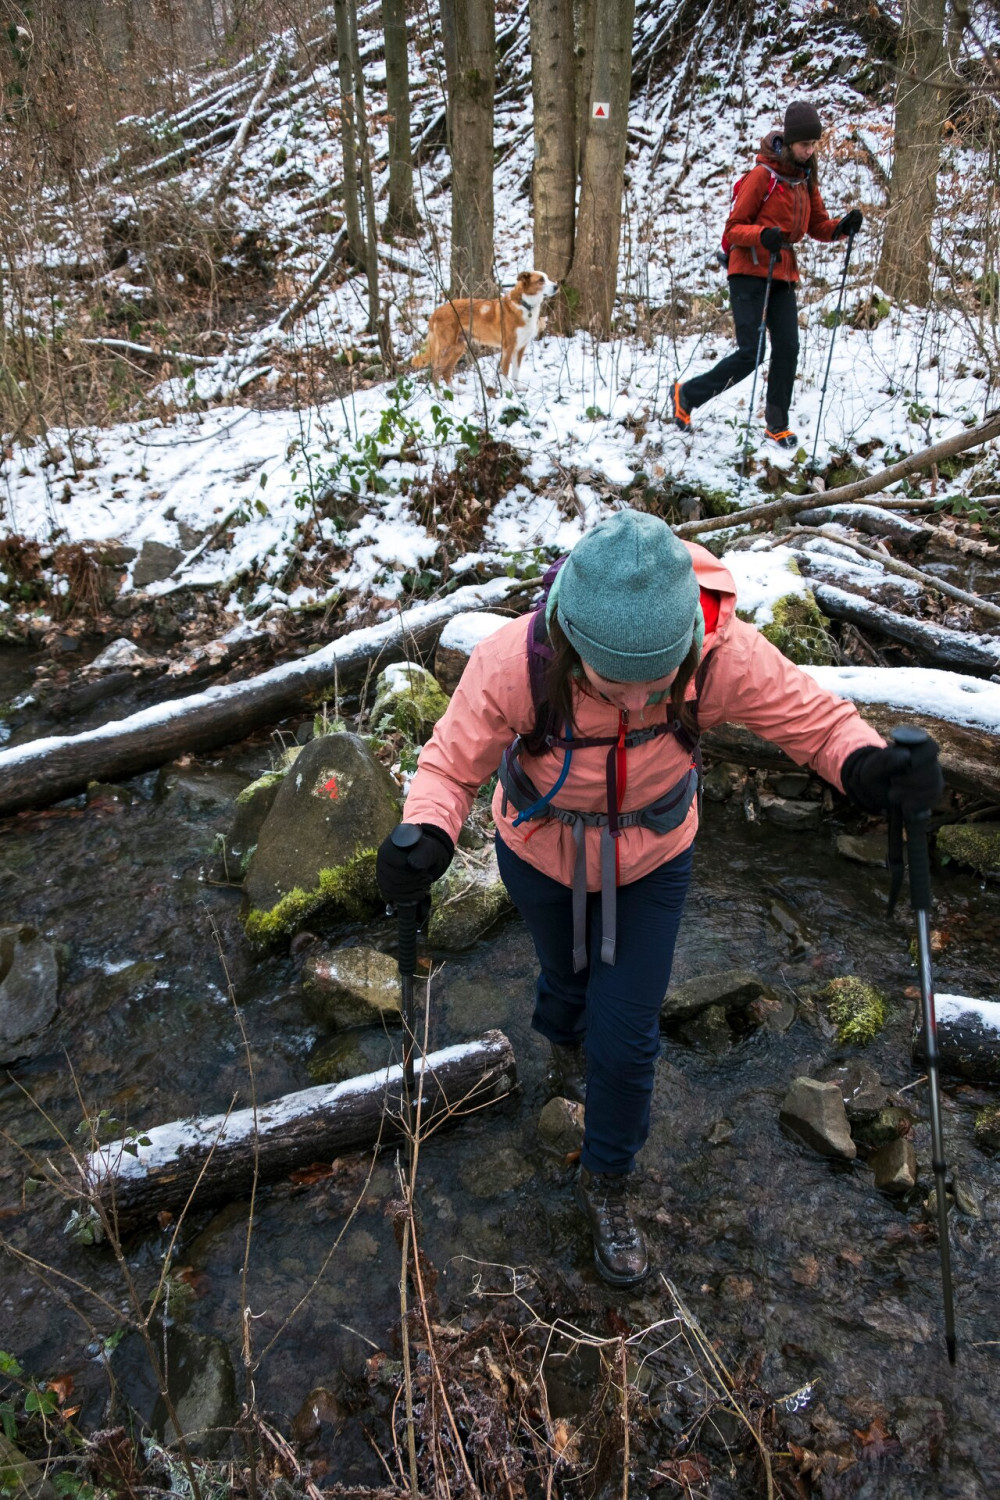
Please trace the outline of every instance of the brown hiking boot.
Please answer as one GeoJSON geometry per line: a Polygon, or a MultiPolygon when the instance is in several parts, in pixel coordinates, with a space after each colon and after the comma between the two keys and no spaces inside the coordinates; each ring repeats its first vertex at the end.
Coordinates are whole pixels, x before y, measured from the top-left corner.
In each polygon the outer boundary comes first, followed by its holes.
{"type": "Polygon", "coordinates": [[[581,1167],[575,1186],[576,1200],[590,1223],[593,1236],[595,1266],[603,1279],[615,1286],[629,1286],[642,1281],[648,1273],[649,1263],[643,1236],[632,1216],[627,1197],[628,1175],[594,1174],[581,1167]]]}
{"type": "Polygon", "coordinates": [[[582,1045],[561,1045],[550,1042],[552,1061],[551,1073],[558,1097],[563,1097],[582,1104],[586,1103],[586,1055],[582,1045]]]}

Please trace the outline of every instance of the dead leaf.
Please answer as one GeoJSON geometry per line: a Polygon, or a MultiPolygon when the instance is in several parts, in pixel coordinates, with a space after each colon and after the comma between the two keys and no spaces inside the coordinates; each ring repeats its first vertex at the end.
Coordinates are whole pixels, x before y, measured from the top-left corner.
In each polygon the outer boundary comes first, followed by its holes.
{"type": "Polygon", "coordinates": [[[74,1388],[74,1376],[70,1373],[55,1377],[47,1383],[47,1388],[56,1394],[60,1406],[64,1406],[66,1401],[72,1393],[74,1388]]]}
{"type": "Polygon", "coordinates": [[[167,1229],[174,1221],[174,1217],[173,1213],[167,1210],[161,1210],[157,1215],[157,1223],[161,1229],[167,1229]]]}
{"type": "Polygon", "coordinates": [[[854,1434],[858,1439],[866,1456],[870,1459],[876,1459],[887,1453],[899,1450],[901,1445],[897,1439],[889,1433],[884,1420],[877,1416],[865,1430],[854,1429],[854,1434]]]}
{"type": "Polygon", "coordinates": [[[313,1163],[307,1166],[293,1170],[290,1174],[290,1180],[297,1185],[310,1185],[336,1175],[336,1163],[313,1163]]]}
{"type": "Polygon", "coordinates": [[[657,1488],[668,1482],[683,1489],[686,1495],[691,1496],[693,1486],[705,1487],[711,1479],[711,1466],[709,1460],[701,1453],[693,1456],[673,1459],[661,1463],[652,1472],[650,1488],[657,1488]]]}

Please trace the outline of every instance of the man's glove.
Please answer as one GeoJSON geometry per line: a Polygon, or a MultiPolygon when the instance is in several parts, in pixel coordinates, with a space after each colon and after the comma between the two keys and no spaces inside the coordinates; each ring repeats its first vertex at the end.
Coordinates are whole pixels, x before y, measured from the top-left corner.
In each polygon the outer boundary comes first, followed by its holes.
{"type": "Polygon", "coordinates": [[[911,763],[911,751],[903,746],[863,747],[852,752],[846,759],[841,769],[841,778],[846,794],[863,809],[871,813],[882,813],[895,804],[901,808],[904,818],[931,811],[941,799],[944,789],[944,782],[938,758],[938,746],[931,740],[934,754],[915,766],[911,763]]]}
{"type": "Polygon", "coordinates": [[[772,254],[778,254],[783,247],[783,232],[776,226],[767,226],[761,230],[760,239],[761,245],[772,254]]]}
{"type": "Polygon", "coordinates": [[[863,215],[859,209],[854,208],[840,220],[834,231],[833,238],[852,235],[856,234],[861,229],[863,222],[863,215]]]}
{"type": "Polygon", "coordinates": [[[431,885],[445,873],[453,857],[455,845],[447,833],[432,824],[419,824],[421,838],[408,848],[400,848],[393,844],[391,835],[384,839],[378,849],[376,859],[376,876],[379,890],[389,905],[414,903],[421,909],[417,920],[422,921],[426,915],[431,885]]]}

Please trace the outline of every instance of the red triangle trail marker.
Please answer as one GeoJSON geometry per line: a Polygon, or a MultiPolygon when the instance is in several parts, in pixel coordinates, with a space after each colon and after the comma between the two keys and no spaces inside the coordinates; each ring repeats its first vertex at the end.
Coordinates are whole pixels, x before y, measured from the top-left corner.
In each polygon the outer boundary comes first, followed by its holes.
{"type": "Polygon", "coordinates": [[[596,119],[608,119],[610,115],[610,106],[609,102],[594,102],[592,106],[592,117],[596,119]]]}

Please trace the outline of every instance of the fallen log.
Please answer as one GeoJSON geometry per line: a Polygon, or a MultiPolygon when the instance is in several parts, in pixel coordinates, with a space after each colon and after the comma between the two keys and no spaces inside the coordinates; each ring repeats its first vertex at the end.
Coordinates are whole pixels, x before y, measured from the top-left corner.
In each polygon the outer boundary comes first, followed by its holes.
{"type": "Polygon", "coordinates": [[[385,663],[429,646],[451,616],[464,610],[495,607],[511,594],[524,590],[524,583],[503,577],[460,589],[444,598],[403,612],[386,623],[354,631],[307,657],[275,668],[254,677],[147,708],[129,717],[74,736],[48,737],[0,751],[0,815],[52,802],[84,790],[91,780],[112,780],[163,764],[183,752],[192,754],[241,739],[259,725],[279,719],[306,706],[311,695],[333,684],[335,675],[341,684],[363,675],[375,662],[385,663]]]}
{"type": "MultiPolygon", "coordinates": [[[[882,490],[922,468],[927,468],[959,453],[994,440],[1000,435],[1000,411],[991,414],[980,424],[941,442],[919,451],[865,479],[825,492],[822,497],[824,505],[855,500],[882,490]]],[[[758,521],[766,521],[815,507],[818,501],[815,494],[805,497],[787,494],[776,500],[721,516],[686,522],[673,527],[675,534],[682,537],[693,537],[713,531],[729,529],[758,521]]]]}
{"type": "Polygon", "coordinates": [[[270,91],[279,67],[284,59],[284,47],[279,45],[275,50],[260,86],[254,95],[241,121],[235,137],[228,150],[210,195],[213,207],[217,209],[229,186],[230,181],[252,131],[255,122],[270,91]]]}
{"type": "MultiPolygon", "coordinates": [[[[936,999],[936,1032],[939,1063],[943,1071],[971,1080],[986,1082],[1000,1082],[1000,1003],[947,994],[937,994],[936,999]]],[[[926,1062],[926,1045],[921,1016],[918,1011],[912,1047],[912,1057],[915,1064],[922,1065],[926,1062]]]]}
{"type": "Polygon", "coordinates": [[[899,614],[862,596],[828,584],[811,582],[811,590],[821,611],[830,618],[847,621],[860,627],[871,629],[914,647],[929,664],[991,676],[1000,671],[1000,639],[972,635],[899,614]]]}
{"type": "Polygon", "coordinates": [[[877,537],[887,537],[906,550],[918,550],[924,547],[934,534],[934,529],[926,524],[921,525],[880,506],[848,503],[815,507],[799,512],[797,518],[799,523],[806,526],[817,526],[840,523],[877,537]]]}
{"type": "MultiPolygon", "coordinates": [[[[332,1161],[339,1154],[395,1142],[404,1132],[401,1092],[403,1067],[398,1064],[370,1074],[285,1095],[257,1108],[164,1124],[100,1147],[83,1161],[86,1200],[125,1232],[165,1212],[176,1214],[190,1202],[195,1209],[248,1194],[255,1184],[274,1182],[309,1164],[332,1161]]],[[[422,1132],[478,1111],[511,1095],[517,1084],[517,1065],[511,1044],[503,1032],[494,1029],[479,1039],[414,1059],[422,1132]]]]}
{"type": "MultiPolygon", "coordinates": [[[[977,679],[924,668],[810,668],[805,669],[824,687],[855,702],[863,718],[887,738],[892,727],[903,724],[924,728],[940,745],[942,770],[947,784],[964,793],[1000,803],[1000,688],[977,679]],[[922,705],[936,701],[939,712],[937,716],[922,705]],[[969,711],[965,716],[958,700],[967,698],[969,711]],[[977,717],[975,703],[983,703],[984,711],[977,717]],[[955,718],[944,718],[944,712],[954,712],[955,718]]],[[[703,751],[717,759],[769,770],[794,770],[793,762],[775,745],[740,725],[724,724],[705,731],[702,738],[703,751]]]]}

